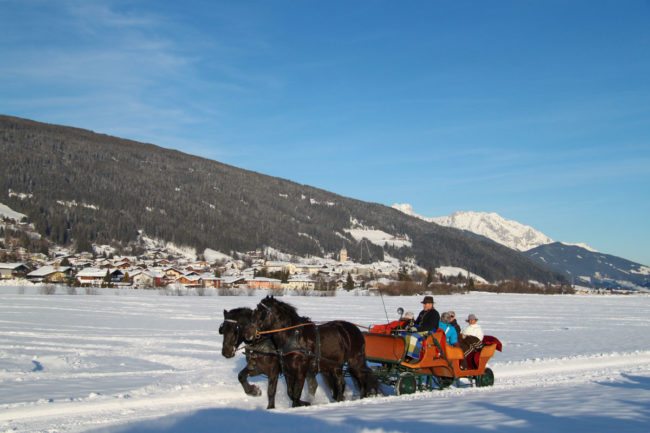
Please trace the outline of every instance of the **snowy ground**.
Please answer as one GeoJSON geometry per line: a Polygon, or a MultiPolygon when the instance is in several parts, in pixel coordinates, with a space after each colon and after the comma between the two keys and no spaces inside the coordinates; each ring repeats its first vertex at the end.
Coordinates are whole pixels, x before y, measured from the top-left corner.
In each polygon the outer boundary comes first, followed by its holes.
{"type": "MultiPolygon", "coordinates": [[[[266,397],[247,397],[235,377],[244,364],[243,354],[233,359],[221,358],[221,337],[217,332],[224,309],[256,305],[260,297],[169,297],[150,292],[104,292],[98,296],[17,294],[17,288],[0,287],[0,432],[73,432],[93,430],[118,432],[334,432],[338,433],[431,432],[446,429],[455,432],[497,431],[502,432],[648,432],[650,423],[650,296],[552,296],[480,294],[435,297],[438,310],[454,309],[460,316],[476,312],[486,333],[500,337],[505,349],[490,362],[497,378],[494,388],[470,388],[465,381],[450,390],[358,400],[350,388],[346,403],[329,403],[327,393],[321,386],[311,407],[290,410],[284,386],[279,386],[276,411],[265,411],[266,397]]],[[[303,313],[318,321],[342,318],[364,325],[386,321],[381,298],[344,295],[331,298],[285,297],[303,313]]],[[[418,312],[420,297],[386,297],[385,301],[391,320],[398,305],[418,312]]],[[[265,380],[254,379],[265,391],[265,380]]]]}

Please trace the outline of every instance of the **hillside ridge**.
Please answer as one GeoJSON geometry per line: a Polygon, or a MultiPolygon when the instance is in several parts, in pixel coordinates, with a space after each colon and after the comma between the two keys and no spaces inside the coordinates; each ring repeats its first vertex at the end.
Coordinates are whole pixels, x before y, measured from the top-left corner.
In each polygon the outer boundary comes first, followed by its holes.
{"type": "Polygon", "coordinates": [[[28,217],[40,233],[58,244],[75,244],[78,248],[87,249],[91,243],[105,244],[115,242],[125,247],[135,245],[141,230],[151,237],[194,247],[200,252],[207,248],[225,252],[254,250],[266,246],[297,255],[333,256],[344,246],[353,260],[380,261],[387,254],[402,259],[413,258],[421,267],[458,266],[492,280],[516,278],[553,282],[560,277],[525,257],[485,238],[454,229],[431,224],[380,204],[365,202],[294,182],[238,168],[218,162],[172,150],[81,129],[41,123],[9,116],[0,116],[0,150],[4,156],[0,161],[0,201],[28,217]],[[389,238],[372,241],[363,232],[384,232],[389,238]]]}

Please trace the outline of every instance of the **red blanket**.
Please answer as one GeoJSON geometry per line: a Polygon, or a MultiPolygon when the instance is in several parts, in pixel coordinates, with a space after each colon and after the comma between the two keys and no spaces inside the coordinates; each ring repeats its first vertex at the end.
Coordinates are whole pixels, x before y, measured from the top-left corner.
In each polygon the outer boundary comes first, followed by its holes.
{"type": "MultiPolygon", "coordinates": [[[[470,353],[466,358],[468,369],[474,369],[478,368],[479,363],[480,359],[480,351],[475,351],[470,353]]],[[[502,352],[502,344],[498,338],[491,336],[485,335],[482,341],[484,346],[487,345],[496,344],[496,350],[502,352]]]]}
{"type": "Polygon", "coordinates": [[[392,322],[385,324],[374,325],[370,327],[370,333],[374,333],[385,334],[390,335],[393,330],[401,328],[403,329],[407,324],[409,320],[397,320],[392,322]]]}

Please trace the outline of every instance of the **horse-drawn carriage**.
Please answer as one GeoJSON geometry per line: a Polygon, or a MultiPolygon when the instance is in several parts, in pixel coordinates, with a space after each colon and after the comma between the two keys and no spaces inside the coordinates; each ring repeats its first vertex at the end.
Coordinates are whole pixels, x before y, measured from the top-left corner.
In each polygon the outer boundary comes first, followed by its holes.
{"type": "Polygon", "coordinates": [[[478,353],[475,366],[463,369],[461,365],[464,355],[462,349],[446,345],[445,334],[440,330],[426,336],[422,346],[421,356],[416,360],[407,360],[407,341],[404,335],[389,332],[385,333],[375,332],[378,328],[370,328],[370,332],[362,333],[356,324],[339,320],[319,324],[297,314],[295,307],[268,296],[260,302],[255,310],[248,308],[238,308],[230,311],[224,310],[224,321],[218,331],[224,335],[222,354],[227,358],[234,357],[240,345],[245,343],[246,365],[239,373],[238,378],[247,394],[257,396],[262,393],[257,386],[249,384],[246,378],[262,374],[268,376],[268,409],[275,407],[275,394],[278,377],[283,373],[287,384],[287,391],[294,407],[310,404],[300,399],[305,381],[309,382],[310,396],[314,395],[317,385],[315,375],[320,373],[331,390],[334,401],[343,401],[345,382],[344,377],[346,373],[356,382],[361,399],[379,391],[379,384],[393,386],[397,395],[413,393],[418,390],[442,389],[449,386],[458,378],[466,377],[479,387],[493,385],[494,375],[485,365],[497,348],[497,344],[485,344],[478,353]]]}
{"type": "Polygon", "coordinates": [[[394,387],[396,395],[409,394],[419,390],[443,389],[449,386],[458,378],[467,378],[478,387],[491,386],[494,382],[494,376],[492,370],[486,367],[488,360],[494,355],[498,343],[484,345],[476,354],[472,354],[467,366],[463,369],[464,352],[458,347],[447,345],[445,334],[440,328],[434,333],[428,334],[424,339],[420,356],[417,360],[407,359],[407,334],[401,330],[390,331],[382,327],[371,327],[369,332],[364,332],[366,358],[379,381],[384,384],[394,387]]]}

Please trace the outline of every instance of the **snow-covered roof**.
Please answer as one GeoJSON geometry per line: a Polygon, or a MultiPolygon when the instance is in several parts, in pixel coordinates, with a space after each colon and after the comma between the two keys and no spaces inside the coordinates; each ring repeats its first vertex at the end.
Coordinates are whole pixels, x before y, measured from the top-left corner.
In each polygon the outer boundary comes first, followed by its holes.
{"type": "Polygon", "coordinates": [[[304,283],[307,282],[314,282],[314,281],[311,277],[304,275],[295,275],[291,277],[288,280],[289,283],[294,282],[304,283]]]}
{"type": "Polygon", "coordinates": [[[44,266],[31,272],[26,275],[29,277],[43,277],[59,272],[63,272],[63,273],[67,272],[72,268],[68,267],[61,267],[51,266],[47,265],[49,266],[44,266]]]}
{"type": "Polygon", "coordinates": [[[0,269],[9,269],[13,270],[21,266],[27,266],[23,263],[0,263],[0,269]]]}
{"type": "Polygon", "coordinates": [[[200,281],[201,279],[202,278],[198,275],[181,275],[175,280],[177,281],[181,279],[185,279],[189,281],[200,281]]]}
{"type": "Polygon", "coordinates": [[[246,279],[242,276],[231,276],[223,278],[223,282],[226,284],[230,284],[241,280],[245,280],[246,279]]]}
{"type": "Polygon", "coordinates": [[[98,278],[105,277],[106,273],[112,274],[117,273],[122,273],[122,271],[118,269],[102,269],[90,267],[89,268],[85,268],[79,271],[76,275],[78,277],[91,277],[98,278]]]}
{"type": "Polygon", "coordinates": [[[201,279],[202,279],[206,281],[218,281],[222,279],[220,277],[216,277],[214,274],[210,273],[204,273],[200,275],[201,279]]]}
{"type": "Polygon", "coordinates": [[[105,276],[107,272],[107,270],[106,269],[102,269],[91,267],[87,268],[85,268],[79,271],[76,275],[78,277],[97,277],[101,278],[105,276]]]}

